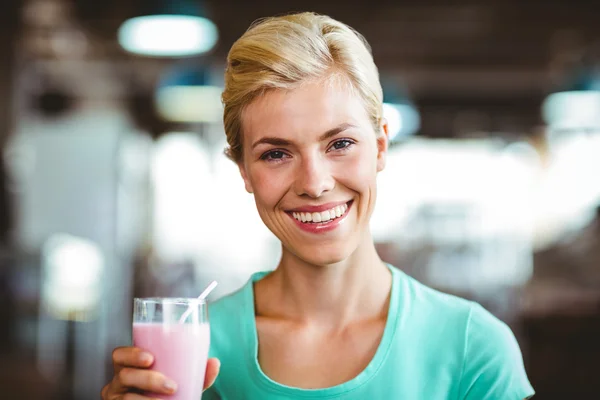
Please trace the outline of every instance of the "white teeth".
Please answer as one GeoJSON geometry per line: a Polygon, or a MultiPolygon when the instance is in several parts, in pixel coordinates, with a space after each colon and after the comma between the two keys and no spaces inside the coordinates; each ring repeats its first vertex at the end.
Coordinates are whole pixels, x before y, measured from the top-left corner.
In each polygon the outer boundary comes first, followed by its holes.
{"type": "Polygon", "coordinates": [[[344,205],[337,206],[329,210],[321,212],[310,213],[298,212],[293,212],[292,215],[294,218],[302,222],[326,222],[344,215],[348,208],[347,204],[342,204],[344,205]]]}

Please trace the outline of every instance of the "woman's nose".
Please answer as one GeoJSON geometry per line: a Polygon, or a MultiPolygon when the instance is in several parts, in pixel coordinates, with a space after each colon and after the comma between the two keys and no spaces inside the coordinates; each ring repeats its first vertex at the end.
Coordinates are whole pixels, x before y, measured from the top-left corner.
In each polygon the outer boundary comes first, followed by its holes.
{"type": "Polygon", "coordinates": [[[308,158],[304,158],[297,172],[295,183],[295,191],[298,196],[307,196],[313,198],[318,198],[326,192],[330,191],[335,187],[335,182],[327,162],[318,156],[308,158]]]}

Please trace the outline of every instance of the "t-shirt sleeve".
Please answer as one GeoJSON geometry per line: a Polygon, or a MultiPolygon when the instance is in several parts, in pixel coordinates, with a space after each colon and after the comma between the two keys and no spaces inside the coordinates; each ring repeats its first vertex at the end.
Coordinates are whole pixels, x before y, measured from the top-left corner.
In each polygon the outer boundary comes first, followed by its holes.
{"type": "Polygon", "coordinates": [[[520,348],[510,328],[476,303],[472,303],[469,317],[465,334],[464,362],[460,385],[460,400],[522,400],[533,396],[534,391],[527,377],[520,348]]]}

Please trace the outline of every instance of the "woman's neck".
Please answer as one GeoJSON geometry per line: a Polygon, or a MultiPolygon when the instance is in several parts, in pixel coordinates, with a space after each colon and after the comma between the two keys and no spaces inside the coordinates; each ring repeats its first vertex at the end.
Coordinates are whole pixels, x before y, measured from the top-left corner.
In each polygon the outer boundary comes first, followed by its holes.
{"type": "Polygon", "coordinates": [[[353,322],[382,317],[386,315],[392,279],[390,271],[378,256],[370,235],[348,259],[338,263],[324,266],[312,265],[284,250],[279,267],[271,274],[255,285],[257,315],[286,319],[301,323],[331,327],[345,327],[353,322]]]}

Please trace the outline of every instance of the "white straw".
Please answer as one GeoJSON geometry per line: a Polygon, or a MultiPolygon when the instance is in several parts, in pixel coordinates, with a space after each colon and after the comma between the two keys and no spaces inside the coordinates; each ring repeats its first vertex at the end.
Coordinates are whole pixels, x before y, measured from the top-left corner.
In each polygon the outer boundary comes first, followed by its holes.
{"type": "MultiPolygon", "coordinates": [[[[197,300],[199,301],[203,301],[215,288],[218,284],[215,280],[208,285],[208,287],[198,296],[197,300]]],[[[191,307],[195,305],[196,304],[192,303],[181,317],[179,321],[179,323],[183,323],[187,318],[193,312],[193,308],[191,307]]]]}
{"type": "Polygon", "coordinates": [[[209,284],[209,285],[198,297],[198,299],[202,301],[203,300],[215,289],[218,284],[217,281],[214,281],[209,284]]]}

